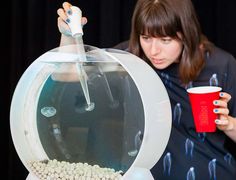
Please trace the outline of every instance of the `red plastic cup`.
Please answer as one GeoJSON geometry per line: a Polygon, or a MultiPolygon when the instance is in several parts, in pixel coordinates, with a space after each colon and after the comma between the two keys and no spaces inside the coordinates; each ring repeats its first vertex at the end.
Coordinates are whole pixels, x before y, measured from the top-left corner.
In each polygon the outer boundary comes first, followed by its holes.
{"type": "Polygon", "coordinates": [[[213,103],[213,101],[219,99],[219,93],[222,89],[222,88],[214,86],[202,86],[198,87],[195,87],[187,89],[189,96],[193,114],[195,127],[196,127],[196,132],[214,132],[216,131],[216,127],[215,120],[218,116],[213,111],[214,107],[215,109],[216,107],[213,103]]]}

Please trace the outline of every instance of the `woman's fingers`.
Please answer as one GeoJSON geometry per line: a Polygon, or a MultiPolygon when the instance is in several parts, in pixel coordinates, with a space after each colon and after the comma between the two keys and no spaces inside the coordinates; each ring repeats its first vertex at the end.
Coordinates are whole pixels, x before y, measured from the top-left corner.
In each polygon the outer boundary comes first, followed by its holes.
{"type": "Polygon", "coordinates": [[[72,15],[72,12],[70,8],[72,5],[70,3],[66,2],[65,1],[62,5],[63,7],[65,12],[70,15],[71,13],[72,15]]]}
{"type": "Polygon", "coordinates": [[[229,123],[229,121],[225,119],[224,120],[220,119],[216,119],[215,122],[217,125],[228,125],[229,123]]]}
{"type": "Polygon", "coordinates": [[[227,131],[232,129],[234,128],[234,124],[235,123],[231,122],[235,120],[230,116],[229,115],[228,103],[230,101],[231,97],[231,95],[225,92],[220,92],[219,97],[220,95],[220,99],[218,100],[213,101],[213,104],[216,106],[218,106],[213,110],[215,114],[218,114],[218,119],[215,120],[215,122],[217,126],[217,128],[223,131],[227,131]]]}
{"type": "MultiPolygon", "coordinates": [[[[58,20],[58,25],[59,31],[63,34],[67,36],[71,36],[72,35],[71,32],[70,27],[67,25],[72,22],[71,21],[70,17],[73,13],[71,7],[73,6],[70,3],[66,2],[65,1],[62,5],[62,8],[59,8],[57,11],[58,17],[59,15],[58,20]]],[[[80,21],[77,23],[81,23],[82,26],[83,26],[87,23],[87,19],[86,17],[82,17],[81,20],[81,22],[80,21]]]]}
{"type": "MultiPolygon", "coordinates": [[[[61,8],[57,10],[57,13],[59,16],[60,17],[67,23],[71,22],[70,21],[69,17],[68,16],[72,14],[72,12],[70,8],[71,6],[72,5],[66,2],[64,3],[63,4],[63,8],[61,8]]],[[[87,22],[87,18],[85,17],[83,17],[82,16],[81,21],[82,26],[86,24],[87,22]]]]}
{"type": "Polygon", "coordinates": [[[225,101],[220,100],[217,100],[213,101],[213,104],[217,106],[227,108],[227,102],[225,101]]]}
{"type": "Polygon", "coordinates": [[[57,11],[57,13],[65,22],[69,23],[70,22],[70,18],[69,20],[68,15],[71,15],[72,14],[72,10],[70,8],[72,5],[70,3],[66,2],[65,1],[62,5],[63,8],[59,8],[57,11]]]}
{"type": "Polygon", "coordinates": [[[68,17],[65,12],[62,8],[61,8],[57,10],[57,13],[61,19],[63,19],[66,23],[68,21],[68,19],[67,21],[68,17]]]}
{"type": "Polygon", "coordinates": [[[71,31],[69,27],[61,17],[58,17],[58,23],[59,31],[63,34],[67,36],[71,36],[71,31]]]}
{"type": "Polygon", "coordinates": [[[229,102],[231,98],[231,95],[225,92],[220,92],[219,96],[220,94],[220,99],[223,101],[229,102]]]}
{"type": "Polygon", "coordinates": [[[223,115],[228,116],[229,112],[228,105],[229,100],[230,102],[231,97],[232,96],[227,93],[223,92],[221,92],[220,95],[220,99],[218,100],[214,100],[213,103],[216,107],[215,109],[214,107],[214,111],[213,109],[214,113],[215,113],[219,115],[223,115]]]}
{"type": "Polygon", "coordinates": [[[221,118],[215,120],[216,125],[217,123],[217,128],[223,131],[230,130],[232,130],[234,127],[234,123],[232,122],[236,120],[230,116],[223,116],[222,114],[221,118]]]}
{"type": "Polygon", "coordinates": [[[229,109],[227,108],[216,108],[213,110],[215,114],[224,115],[228,115],[229,113],[229,109]]]}

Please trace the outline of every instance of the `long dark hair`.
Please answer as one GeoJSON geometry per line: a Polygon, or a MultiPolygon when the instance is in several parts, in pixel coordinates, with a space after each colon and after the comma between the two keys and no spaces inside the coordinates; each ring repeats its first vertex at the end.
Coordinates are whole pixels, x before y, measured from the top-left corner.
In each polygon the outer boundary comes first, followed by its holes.
{"type": "Polygon", "coordinates": [[[139,39],[140,35],[145,34],[155,37],[163,37],[168,36],[180,40],[183,44],[183,50],[180,58],[179,71],[179,75],[182,83],[186,84],[196,79],[196,78],[204,66],[204,51],[211,51],[211,44],[202,34],[200,26],[197,18],[196,13],[191,0],[138,0],[133,14],[132,21],[132,25],[130,38],[129,45],[129,51],[134,54],[147,61],[147,58],[144,53],[140,45],[139,39]],[[181,38],[177,35],[181,33],[181,38]]]}

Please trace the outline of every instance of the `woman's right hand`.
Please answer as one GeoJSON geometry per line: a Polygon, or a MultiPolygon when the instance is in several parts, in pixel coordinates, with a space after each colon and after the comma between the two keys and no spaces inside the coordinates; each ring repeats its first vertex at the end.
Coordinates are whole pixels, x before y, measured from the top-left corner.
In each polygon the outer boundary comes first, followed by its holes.
{"type": "MultiPolygon", "coordinates": [[[[71,3],[65,2],[62,4],[62,8],[59,8],[57,11],[57,13],[59,17],[58,18],[58,28],[61,34],[67,36],[67,37],[71,37],[71,31],[68,25],[70,23],[70,19],[68,15],[71,15],[72,13],[72,11],[70,7],[73,5],[69,4],[71,3]]],[[[86,24],[87,23],[87,19],[86,17],[82,17],[81,22],[82,26],[86,24]]]]}

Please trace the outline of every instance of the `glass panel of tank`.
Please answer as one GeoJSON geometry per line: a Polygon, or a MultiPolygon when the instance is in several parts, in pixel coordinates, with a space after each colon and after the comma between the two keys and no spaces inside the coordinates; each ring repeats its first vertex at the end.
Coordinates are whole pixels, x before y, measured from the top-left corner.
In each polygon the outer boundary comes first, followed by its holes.
{"type": "Polygon", "coordinates": [[[39,94],[39,98],[37,106],[37,127],[40,140],[45,151],[49,159],[55,159],[59,161],[64,161],[72,163],[87,163],[90,165],[98,165],[101,167],[111,168],[117,171],[121,170],[125,173],[134,161],[141,145],[144,128],[144,115],[142,102],[137,87],[129,75],[121,65],[116,62],[111,62],[95,60],[91,57],[89,62],[60,62],[54,59],[54,62],[44,62],[46,67],[52,63],[57,67],[46,79],[39,94]],[[87,92],[81,82],[81,71],[78,71],[77,66],[81,66],[84,73],[87,92]]]}

